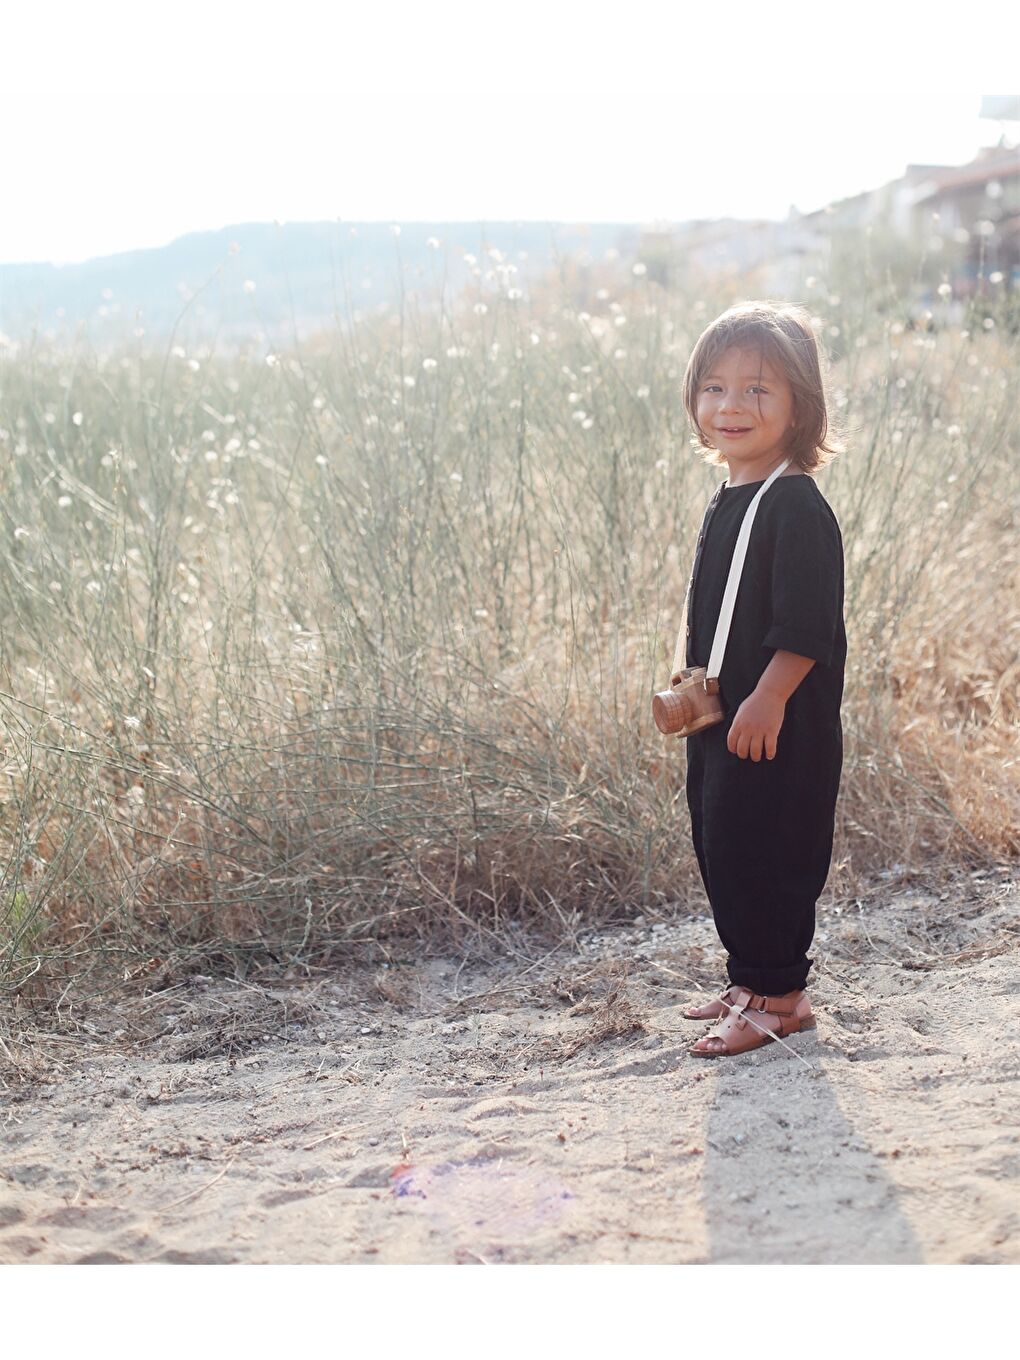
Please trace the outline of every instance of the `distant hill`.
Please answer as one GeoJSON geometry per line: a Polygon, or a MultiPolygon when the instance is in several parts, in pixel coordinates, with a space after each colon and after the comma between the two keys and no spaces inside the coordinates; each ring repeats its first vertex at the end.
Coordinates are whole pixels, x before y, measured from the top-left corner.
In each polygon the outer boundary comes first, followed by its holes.
{"type": "Polygon", "coordinates": [[[99,345],[143,327],[148,338],[167,337],[174,328],[181,342],[215,339],[228,345],[264,330],[269,340],[282,341],[295,332],[302,336],[356,310],[366,311],[400,296],[402,265],[404,290],[437,296],[445,273],[447,297],[457,294],[472,277],[471,268],[491,269],[495,262],[486,252],[494,248],[519,271],[513,282],[522,287],[554,266],[559,257],[587,252],[596,261],[611,247],[627,256],[635,251],[641,230],[634,224],[569,225],[560,223],[402,223],[397,237],[390,223],[280,223],[251,223],[185,235],[163,247],[126,252],[61,266],[44,263],[0,265],[0,335],[24,341],[34,330],[74,337],[83,326],[90,340],[99,345]],[[464,259],[465,253],[477,257],[474,265],[464,259]]]}

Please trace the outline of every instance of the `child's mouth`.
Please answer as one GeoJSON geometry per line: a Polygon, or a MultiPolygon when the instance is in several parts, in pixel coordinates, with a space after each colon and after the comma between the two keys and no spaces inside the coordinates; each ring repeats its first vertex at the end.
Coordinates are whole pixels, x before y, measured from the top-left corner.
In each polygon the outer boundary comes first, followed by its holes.
{"type": "Polygon", "coordinates": [[[737,429],[737,428],[726,429],[728,428],[722,428],[719,432],[731,438],[737,437],[750,432],[750,427],[737,429]]]}

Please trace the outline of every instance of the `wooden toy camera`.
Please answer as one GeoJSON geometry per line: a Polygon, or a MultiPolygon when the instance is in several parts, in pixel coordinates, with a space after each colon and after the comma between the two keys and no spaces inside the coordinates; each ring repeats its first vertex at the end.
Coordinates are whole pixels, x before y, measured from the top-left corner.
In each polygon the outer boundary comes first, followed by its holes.
{"type": "Polygon", "coordinates": [[[657,727],[663,734],[684,737],[722,721],[725,715],[719,692],[719,679],[707,679],[707,667],[685,667],[672,677],[670,689],[654,694],[652,701],[653,717],[657,727]]]}

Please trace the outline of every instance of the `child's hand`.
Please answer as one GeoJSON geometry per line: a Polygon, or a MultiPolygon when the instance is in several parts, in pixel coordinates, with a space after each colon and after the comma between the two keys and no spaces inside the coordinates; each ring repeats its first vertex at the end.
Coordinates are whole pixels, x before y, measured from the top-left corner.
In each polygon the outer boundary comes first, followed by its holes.
{"type": "Polygon", "coordinates": [[[785,702],[776,694],[756,689],[740,705],[731,725],[727,738],[727,750],[743,759],[749,756],[756,762],[761,761],[763,750],[769,761],[775,757],[777,749],[777,739],[785,714],[785,702]]]}

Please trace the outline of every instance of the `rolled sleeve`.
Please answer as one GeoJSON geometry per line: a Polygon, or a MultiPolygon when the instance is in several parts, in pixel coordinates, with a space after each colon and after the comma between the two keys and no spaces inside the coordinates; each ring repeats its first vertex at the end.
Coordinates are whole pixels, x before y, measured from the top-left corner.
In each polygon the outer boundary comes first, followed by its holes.
{"type": "Polygon", "coordinates": [[[777,516],[773,548],[771,579],[772,619],[762,645],[772,649],[789,651],[828,666],[832,660],[842,605],[843,551],[839,529],[825,503],[809,501],[796,506],[797,513],[777,516]]]}

